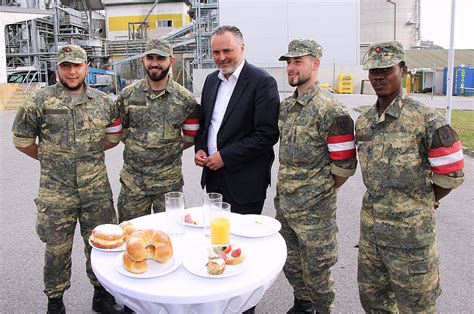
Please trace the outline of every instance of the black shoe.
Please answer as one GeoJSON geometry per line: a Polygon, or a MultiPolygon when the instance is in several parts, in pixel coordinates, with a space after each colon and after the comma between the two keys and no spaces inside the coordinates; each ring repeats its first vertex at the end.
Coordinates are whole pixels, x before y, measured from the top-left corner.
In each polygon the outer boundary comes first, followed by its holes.
{"type": "Polygon", "coordinates": [[[255,312],[256,306],[254,306],[249,309],[243,312],[242,314],[255,314],[255,312]]]}
{"type": "Polygon", "coordinates": [[[116,304],[115,298],[106,290],[102,287],[95,287],[94,290],[93,300],[92,305],[92,309],[97,312],[101,313],[112,314],[119,313],[123,313],[123,309],[120,305],[116,304]]]}
{"type": "Polygon", "coordinates": [[[47,314],[66,314],[65,306],[64,305],[62,296],[58,298],[49,298],[48,301],[47,314]]]}
{"type": "Polygon", "coordinates": [[[308,300],[303,300],[295,298],[293,307],[288,310],[287,314],[298,314],[313,313],[312,302],[308,300]]]}

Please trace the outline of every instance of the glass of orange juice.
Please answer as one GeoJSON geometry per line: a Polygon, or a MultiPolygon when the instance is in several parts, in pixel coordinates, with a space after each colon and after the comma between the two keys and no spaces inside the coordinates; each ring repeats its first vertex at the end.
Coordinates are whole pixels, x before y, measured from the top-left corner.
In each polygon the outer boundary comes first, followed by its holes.
{"type": "Polygon", "coordinates": [[[218,244],[222,245],[229,244],[230,240],[230,220],[231,204],[224,202],[214,202],[210,204],[210,218],[211,222],[210,226],[211,232],[211,244],[218,244]]]}

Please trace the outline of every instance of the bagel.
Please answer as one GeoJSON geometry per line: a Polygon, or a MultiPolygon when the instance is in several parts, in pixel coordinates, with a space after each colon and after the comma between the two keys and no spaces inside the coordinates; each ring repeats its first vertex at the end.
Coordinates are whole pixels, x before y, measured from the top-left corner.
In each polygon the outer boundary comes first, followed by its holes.
{"type": "Polygon", "coordinates": [[[164,232],[152,229],[145,230],[134,231],[127,240],[126,251],[123,258],[125,269],[133,273],[141,273],[147,270],[147,266],[145,260],[150,259],[163,263],[169,260],[173,255],[173,248],[169,236],[164,232]],[[129,259],[134,262],[144,262],[144,268],[142,263],[137,264],[129,263],[127,259],[129,259]]]}
{"type": "Polygon", "coordinates": [[[117,225],[111,224],[103,224],[97,226],[93,229],[92,234],[90,240],[95,247],[106,249],[116,248],[124,243],[124,230],[117,225]]]}

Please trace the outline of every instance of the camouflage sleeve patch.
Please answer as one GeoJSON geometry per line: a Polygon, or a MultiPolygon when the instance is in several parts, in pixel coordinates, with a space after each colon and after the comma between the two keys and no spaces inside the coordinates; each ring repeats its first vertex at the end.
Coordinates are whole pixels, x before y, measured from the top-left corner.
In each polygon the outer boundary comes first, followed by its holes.
{"type": "Polygon", "coordinates": [[[34,144],[35,142],[35,138],[29,138],[21,137],[14,135],[13,136],[13,143],[15,147],[25,148],[30,146],[34,144]]]}
{"type": "Polygon", "coordinates": [[[41,124],[39,120],[38,113],[36,109],[37,108],[22,106],[17,113],[11,130],[15,136],[25,138],[36,138],[39,134],[39,128],[41,124]]]}
{"type": "Polygon", "coordinates": [[[344,177],[348,177],[353,176],[356,170],[355,166],[354,168],[347,169],[340,167],[333,163],[331,166],[331,173],[337,176],[344,177]]]}
{"type": "Polygon", "coordinates": [[[120,142],[122,138],[122,134],[121,133],[119,134],[106,134],[105,137],[105,141],[107,141],[111,143],[118,143],[120,142]]]}
{"type": "Polygon", "coordinates": [[[441,175],[434,173],[432,177],[432,182],[437,185],[446,189],[454,189],[458,187],[462,184],[464,180],[464,176],[461,170],[460,172],[451,173],[448,175],[441,175]]]}
{"type": "Polygon", "coordinates": [[[464,160],[463,156],[462,145],[457,134],[448,124],[435,130],[432,137],[431,146],[428,151],[428,159],[430,163],[432,172],[441,175],[452,173],[457,171],[461,171],[464,167],[464,160]]]}
{"type": "Polygon", "coordinates": [[[117,98],[115,102],[115,107],[114,105],[115,109],[116,107],[118,118],[119,116],[122,122],[122,128],[127,129],[129,126],[128,109],[128,105],[125,103],[127,102],[125,98],[124,93],[126,91],[122,91],[117,98]]]}

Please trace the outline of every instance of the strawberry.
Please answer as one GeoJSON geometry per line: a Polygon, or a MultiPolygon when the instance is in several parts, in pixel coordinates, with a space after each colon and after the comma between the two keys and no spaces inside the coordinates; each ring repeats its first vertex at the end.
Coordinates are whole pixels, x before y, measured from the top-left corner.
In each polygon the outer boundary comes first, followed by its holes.
{"type": "Polygon", "coordinates": [[[225,254],[229,254],[227,253],[231,252],[232,248],[233,247],[229,244],[223,252],[225,254]]]}
{"type": "Polygon", "coordinates": [[[233,251],[232,250],[231,257],[236,258],[240,256],[241,254],[241,249],[239,248],[237,249],[233,251]]]}

